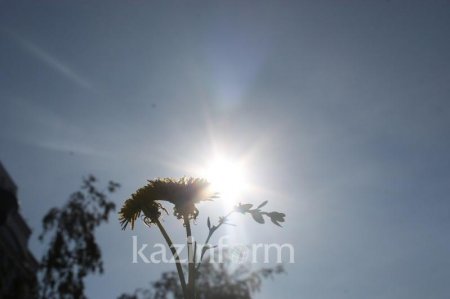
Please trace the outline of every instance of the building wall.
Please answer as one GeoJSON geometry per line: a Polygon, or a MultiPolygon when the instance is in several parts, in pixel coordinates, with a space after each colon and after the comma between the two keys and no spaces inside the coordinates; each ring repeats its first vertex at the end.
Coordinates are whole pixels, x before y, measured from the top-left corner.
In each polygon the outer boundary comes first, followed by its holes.
{"type": "Polygon", "coordinates": [[[37,285],[36,274],[38,267],[38,263],[28,248],[28,240],[32,232],[20,214],[17,196],[17,187],[0,162],[0,298],[8,298],[27,299],[36,298],[35,293],[37,285]]]}

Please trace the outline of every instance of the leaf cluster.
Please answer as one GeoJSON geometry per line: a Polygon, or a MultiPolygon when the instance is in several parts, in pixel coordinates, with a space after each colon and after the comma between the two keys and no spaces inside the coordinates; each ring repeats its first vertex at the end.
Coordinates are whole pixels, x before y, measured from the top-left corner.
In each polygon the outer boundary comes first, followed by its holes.
{"type": "Polygon", "coordinates": [[[40,274],[41,286],[39,293],[39,298],[87,298],[84,294],[84,279],[89,273],[103,272],[103,263],[101,257],[101,251],[95,239],[94,231],[102,222],[107,222],[111,212],[115,209],[115,204],[108,199],[108,194],[115,192],[120,185],[114,182],[109,182],[106,192],[99,191],[96,185],[97,179],[92,175],[84,179],[80,190],[72,194],[66,204],[60,208],[53,208],[43,217],[43,231],[39,238],[42,242],[49,234],[50,240],[48,248],[42,259],[40,266],[40,274]]]}
{"type": "Polygon", "coordinates": [[[261,208],[265,206],[268,202],[269,201],[264,201],[264,202],[260,204],[260,205],[253,209],[252,210],[253,205],[251,204],[240,204],[235,207],[235,211],[244,214],[248,213],[249,214],[250,214],[255,221],[261,224],[264,224],[265,222],[264,216],[268,217],[274,224],[281,227],[280,223],[284,222],[285,220],[285,216],[287,216],[283,213],[274,211],[270,212],[266,212],[261,210],[261,208]]]}

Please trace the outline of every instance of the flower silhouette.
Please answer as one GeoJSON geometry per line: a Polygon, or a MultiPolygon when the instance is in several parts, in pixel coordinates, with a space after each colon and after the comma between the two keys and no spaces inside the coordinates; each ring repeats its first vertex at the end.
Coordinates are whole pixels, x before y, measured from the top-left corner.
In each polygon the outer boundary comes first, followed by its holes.
{"type": "Polygon", "coordinates": [[[131,195],[131,198],[127,199],[121,209],[119,213],[119,219],[122,225],[122,229],[126,229],[127,226],[130,222],[131,226],[131,229],[134,229],[134,225],[137,218],[143,213],[145,218],[145,222],[148,224],[157,222],[161,215],[161,211],[165,210],[163,206],[158,202],[156,202],[155,198],[148,186],[139,189],[131,195]]]}
{"type": "Polygon", "coordinates": [[[167,201],[174,204],[174,215],[179,219],[183,218],[188,219],[196,219],[198,214],[198,210],[195,205],[201,201],[208,200],[218,197],[217,193],[211,191],[210,184],[207,180],[201,178],[183,177],[179,179],[167,178],[160,178],[153,180],[149,180],[147,185],[137,190],[124,204],[119,214],[123,230],[130,223],[133,230],[135,221],[143,212],[146,224],[156,223],[159,219],[161,215],[161,211],[165,210],[159,201],[167,201]]]}
{"type": "MultiPolygon", "coordinates": [[[[191,220],[195,220],[199,213],[196,204],[202,201],[211,200],[218,197],[218,193],[211,190],[210,184],[206,179],[189,177],[183,177],[179,179],[167,178],[160,178],[148,181],[147,185],[139,189],[126,200],[119,213],[122,229],[125,229],[129,223],[132,229],[138,217],[142,214],[144,215],[143,220],[148,226],[155,224],[159,229],[167,243],[172,253],[180,282],[183,298],[190,299],[197,298],[196,293],[196,276],[198,272],[204,256],[208,250],[216,246],[204,246],[201,251],[199,261],[196,257],[197,243],[192,239],[191,220]],[[183,225],[186,231],[186,235],[189,261],[187,265],[188,275],[185,276],[181,259],[171,238],[160,220],[161,215],[163,210],[167,213],[160,201],[167,201],[174,205],[173,212],[174,216],[183,220],[183,225]]],[[[234,225],[228,221],[228,217],[234,212],[238,212],[242,214],[250,214],[256,222],[263,224],[265,220],[263,216],[268,217],[275,225],[282,226],[279,224],[285,221],[285,214],[276,211],[268,212],[261,210],[268,202],[264,201],[255,208],[253,208],[253,204],[239,204],[225,216],[220,217],[217,224],[212,225],[209,216],[207,219],[208,235],[204,244],[207,244],[212,236],[223,224],[234,225]]]]}

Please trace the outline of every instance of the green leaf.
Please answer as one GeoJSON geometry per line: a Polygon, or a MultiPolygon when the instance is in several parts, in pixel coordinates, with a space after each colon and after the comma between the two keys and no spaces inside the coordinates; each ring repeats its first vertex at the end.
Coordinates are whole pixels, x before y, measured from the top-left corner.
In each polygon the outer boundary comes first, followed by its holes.
{"type": "Polygon", "coordinates": [[[276,219],[272,218],[271,217],[271,221],[276,225],[280,227],[282,227],[277,221],[276,219]]]}
{"type": "Polygon", "coordinates": [[[255,221],[261,224],[264,224],[265,222],[265,221],[262,215],[259,211],[255,210],[254,210],[250,212],[252,216],[255,221]]]}
{"type": "Polygon", "coordinates": [[[247,212],[251,209],[253,205],[251,204],[239,204],[239,205],[235,207],[235,209],[236,211],[241,213],[243,214],[247,212]]]}
{"type": "Polygon", "coordinates": [[[257,209],[259,209],[266,205],[268,202],[267,200],[265,201],[258,206],[257,209]]]}
{"type": "Polygon", "coordinates": [[[283,213],[272,211],[274,212],[267,213],[266,215],[270,217],[271,221],[275,224],[281,227],[281,224],[280,226],[279,222],[283,222],[285,221],[284,216],[285,218],[285,214],[283,213]]]}
{"type": "Polygon", "coordinates": [[[211,229],[210,217],[208,217],[207,222],[208,229],[211,229]]]}

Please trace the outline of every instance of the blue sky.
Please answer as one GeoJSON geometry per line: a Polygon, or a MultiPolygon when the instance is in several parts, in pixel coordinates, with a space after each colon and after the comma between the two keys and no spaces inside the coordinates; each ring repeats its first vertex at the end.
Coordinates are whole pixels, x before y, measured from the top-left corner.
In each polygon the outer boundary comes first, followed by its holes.
{"type": "MultiPolygon", "coordinates": [[[[82,176],[92,173],[104,181],[114,179],[122,184],[122,189],[113,197],[118,205],[148,178],[189,175],[188,166],[205,163],[215,149],[235,158],[245,157],[251,182],[262,190],[242,200],[254,203],[269,200],[268,208],[284,211],[288,215],[283,229],[268,225],[263,228],[249,219],[240,222],[247,242],[291,242],[296,248],[296,263],[287,265],[288,274],[266,283],[256,298],[388,298],[397,299],[448,298],[450,270],[450,181],[450,84],[450,1],[442,1],[38,1],[2,1],[0,6],[0,159],[18,185],[22,212],[35,233],[29,244],[38,257],[43,250],[37,239],[41,218],[50,207],[63,204],[70,192],[78,188],[82,176]]],[[[131,264],[131,232],[122,232],[114,219],[98,233],[105,259],[106,274],[88,280],[88,295],[93,298],[110,298],[145,285],[173,266],[131,264]]],[[[156,231],[146,231],[141,226],[135,233],[147,243],[163,241],[156,231]]],[[[206,208],[205,212],[221,214],[219,203],[206,208]]],[[[204,234],[204,221],[201,217],[195,230],[204,234]]],[[[168,222],[174,231],[176,223],[168,222]]]]}

